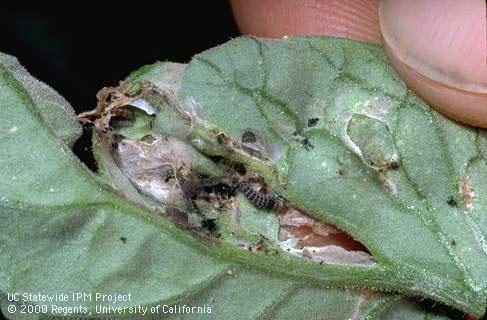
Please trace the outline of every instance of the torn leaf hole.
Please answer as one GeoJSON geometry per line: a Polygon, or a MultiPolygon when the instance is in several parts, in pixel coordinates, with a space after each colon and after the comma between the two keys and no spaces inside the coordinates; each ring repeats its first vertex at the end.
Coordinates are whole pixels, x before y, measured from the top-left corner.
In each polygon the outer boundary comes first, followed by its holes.
{"type": "Polygon", "coordinates": [[[289,207],[286,211],[281,214],[280,219],[279,239],[281,248],[297,256],[328,264],[343,264],[370,265],[374,263],[374,259],[366,247],[359,242],[355,240],[346,233],[332,225],[325,223],[314,218],[295,208],[289,207]]]}

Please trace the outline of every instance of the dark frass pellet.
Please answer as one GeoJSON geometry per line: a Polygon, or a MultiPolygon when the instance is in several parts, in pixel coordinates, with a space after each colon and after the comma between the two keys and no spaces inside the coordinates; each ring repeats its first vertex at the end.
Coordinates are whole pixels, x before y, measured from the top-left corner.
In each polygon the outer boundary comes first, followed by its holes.
{"type": "Polygon", "coordinates": [[[319,118],[311,118],[309,119],[308,120],[308,127],[312,127],[316,125],[319,121],[319,118]]]}
{"type": "Polygon", "coordinates": [[[457,205],[457,202],[453,196],[449,196],[447,200],[447,204],[452,207],[457,207],[458,203],[457,205]]]}

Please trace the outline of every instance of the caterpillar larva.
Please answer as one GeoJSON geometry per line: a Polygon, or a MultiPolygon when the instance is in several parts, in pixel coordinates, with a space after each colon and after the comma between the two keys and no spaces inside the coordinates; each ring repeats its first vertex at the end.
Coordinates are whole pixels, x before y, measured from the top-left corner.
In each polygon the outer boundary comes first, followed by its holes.
{"type": "Polygon", "coordinates": [[[270,194],[265,194],[252,188],[252,186],[247,182],[244,181],[239,183],[238,190],[243,193],[250,202],[257,207],[262,209],[273,210],[277,209],[281,205],[281,201],[277,196],[270,194]]]}

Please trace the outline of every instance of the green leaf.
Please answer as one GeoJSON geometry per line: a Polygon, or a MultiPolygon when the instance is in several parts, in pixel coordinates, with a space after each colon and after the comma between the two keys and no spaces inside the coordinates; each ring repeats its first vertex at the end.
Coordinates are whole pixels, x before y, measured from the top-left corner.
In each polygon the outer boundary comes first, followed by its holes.
{"type": "MultiPolygon", "coordinates": [[[[1,234],[0,261],[0,289],[4,294],[12,292],[26,292],[50,294],[74,292],[123,292],[132,293],[133,299],[130,303],[147,305],[163,301],[173,301],[180,296],[194,291],[216,278],[225,270],[225,263],[206,256],[204,248],[191,237],[183,234],[165,221],[145,213],[139,208],[128,203],[95,178],[74,156],[40,115],[39,108],[9,71],[1,68],[0,77],[1,107],[3,112],[0,128],[0,185],[1,234]],[[194,263],[190,266],[179,268],[188,260],[194,263]]],[[[91,308],[95,303],[85,301],[84,305],[91,308]]],[[[72,301],[60,305],[79,305],[72,301]]]]}
{"type": "MultiPolygon", "coordinates": [[[[49,294],[78,292],[93,293],[131,293],[131,301],[115,304],[122,307],[183,304],[210,307],[213,311],[198,317],[212,319],[307,319],[326,317],[341,319],[399,319],[406,311],[411,319],[436,316],[390,294],[330,287],[370,287],[435,298],[472,314],[481,315],[485,309],[485,288],[482,275],[485,256],[477,240],[463,234],[472,229],[476,237],[485,235],[485,213],[482,192],[487,171],[476,141],[478,133],[452,123],[429,110],[407,92],[388,67],[379,47],[328,38],[301,38],[279,41],[247,39],[236,40],[196,57],[184,71],[180,100],[192,97],[201,105],[203,119],[238,139],[242,131],[251,128],[263,133],[270,142],[283,150],[281,158],[274,160],[273,167],[254,165],[279,194],[318,218],[336,224],[366,245],[375,257],[376,264],[366,267],[320,264],[283,254],[266,256],[242,250],[224,242],[212,242],[199,238],[145,207],[145,203],[134,195],[131,202],[110,185],[125,191],[126,181],[110,179],[119,174],[113,167],[105,167],[103,179],[91,173],[72,154],[64,142],[69,142],[42,112],[42,106],[8,68],[0,67],[0,180],[0,293],[27,292],[49,294]],[[454,190],[458,207],[440,206],[442,197],[436,177],[424,170],[442,170],[445,165],[449,177],[463,177],[454,190]],[[384,177],[399,187],[394,195],[379,177],[375,167],[398,152],[399,170],[385,170],[384,177]],[[422,119],[435,119],[435,131],[424,137],[407,126],[422,119]],[[434,166],[414,154],[425,140],[430,141],[427,157],[434,157],[440,148],[442,156],[434,166]],[[385,102],[390,108],[383,121],[370,111],[370,101],[385,102]],[[457,190],[462,185],[476,191],[469,208],[465,207],[457,190]],[[356,154],[353,145],[364,147],[364,156],[374,160],[372,165],[356,154]],[[365,126],[371,126],[370,139],[359,141],[365,126]],[[307,128],[308,118],[320,118],[316,127],[307,128]],[[468,210],[469,222],[455,220],[468,210]],[[331,178],[341,168],[345,179],[331,178]],[[335,107],[336,100],[345,101],[340,111],[335,107]],[[354,76],[340,78],[339,69],[354,76]],[[453,155],[459,147],[466,152],[462,155],[453,155]],[[310,139],[312,147],[303,145],[304,138],[310,139]],[[354,114],[365,115],[354,117],[353,124],[346,120],[354,114]],[[356,108],[352,112],[344,106],[356,108]]],[[[86,307],[95,317],[96,305],[111,306],[109,302],[68,300],[57,305],[86,307]]],[[[168,64],[160,64],[148,69],[152,77],[167,76],[168,64]]],[[[176,76],[160,82],[158,87],[179,88],[176,76]]],[[[247,222],[248,230],[259,230],[255,222],[260,220],[256,211],[247,222]]],[[[193,133],[203,141],[214,133],[202,130],[193,133]]],[[[197,146],[212,155],[216,152],[211,143],[197,146]]],[[[4,297],[1,312],[12,318],[21,316],[8,314],[4,297]]],[[[275,221],[264,219],[270,226],[263,231],[273,230],[275,221]]],[[[195,315],[174,314],[174,318],[191,317],[195,315]]],[[[124,314],[129,318],[141,318],[136,314],[124,314]]],[[[105,315],[110,318],[119,318],[120,314],[105,315]]]]}
{"type": "MultiPolygon", "coordinates": [[[[71,147],[81,134],[81,127],[77,120],[73,110],[67,101],[49,86],[32,77],[19,63],[15,57],[0,53],[0,72],[7,72],[18,81],[19,85],[23,87],[26,91],[26,99],[30,99],[34,102],[38,109],[40,114],[44,119],[47,125],[54,131],[57,136],[71,147]]],[[[14,130],[14,126],[9,129],[14,130]]]]}
{"type": "MultiPolygon", "coordinates": [[[[477,142],[479,131],[458,124],[433,111],[406,89],[387,63],[381,47],[347,40],[315,37],[298,38],[279,40],[264,40],[252,38],[240,38],[196,56],[186,69],[179,94],[181,102],[190,97],[201,105],[201,117],[222,131],[239,140],[242,131],[250,128],[261,132],[282,151],[282,156],[272,161],[279,178],[269,181],[276,192],[317,218],[334,224],[346,231],[368,248],[383,271],[381,278],[374,281],[365,269],[363,278],[354,283],[428,296],[476,314],[485,311],[487,278],[484,271],[487,265],[486,226],[486,211],[482,206],[484,187],[479,177],[485,174],[486,164],[477,142]],[[320,119],[316,125],[308,126],[310,119],[320,119]]],[[[262,175],[269,177],[271,173],[261,170],[262,175]]]]}
{"type": "MultiPolygon", "coordinates": [[[[247,264],[236,265],[235,252],[219,252],[175,227],[166,220],[129,203],[101,182],[79,163],[39,115],[37,107],[15,79],[7,72],[2,72],[0,79],[3,116],[1,128],[18,126],[20,134],[3,129],[0,136],[0,179],[7,182],[0,185],[1,232],[0,241],[0,291],[5,295],[9,293],[26,293],[52,295],[79,293],[93,294],[93,300],[74,301],[71,297],[67,301],[54,303],[25,301],[25,305],[46,305],[49,309],[48,316],[73,316],[73,312],[61,307],[83,307],[95,317],[96,305],[107,307],[112,303],[95,301],[95,294],[131,293],[131,301],[118,303],[116,307],[127,307],[139,304],[144,307],[192,301],[196,305],[213,308],[211,319],[226,319],[246,305],[247,309],[239,314],[241,319],[252,319],[259,315],[269,315],[282,309],[277,305],[286,298],[293,297],[298,300],[309,289],[300,289],[302,282],[280,275],[248,269],[247,264]]],[[[33,319],[36,315],[9,314],[6,310],[9,304],[4,295],[2,309],[4,314],[13,319],[33,319]]],[[[330,295],[340,298],[340,290],[330,295]]],[[[323,300],[329,295],[323,290],[323,300]]],[[[135,319],[141,315],[128,314],[135,319]]],[[[119,318],[120,314],[114,314],[112,318],[119,318]]],[[[324,308],[319,312],[329,312],[324,308]]]]}

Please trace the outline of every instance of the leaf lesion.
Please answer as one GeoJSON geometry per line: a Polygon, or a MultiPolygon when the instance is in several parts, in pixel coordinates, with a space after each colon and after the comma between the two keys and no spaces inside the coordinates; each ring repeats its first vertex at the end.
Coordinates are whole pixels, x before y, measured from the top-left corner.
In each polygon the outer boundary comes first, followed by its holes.
{"type": "MultiPolygon", "coordinates": [[[[213,242],[226,241],[238,244],[237,248],[257,248],[256,243],[263,242],[257,246],[266,250],[250,250],[256,253],[268,253],[277,250],[284,254],[291,251],[291,247],[282,247],[282,243],[293,242],[292,252],[299,257],[325,263],[366,265],[374,262],[368,250],[343,232],[330,225],[332,231],[322,235],[307,224],[289,227],[282,218],[289,211],[298,212],[292,205],[279,197],[272,198],[272,202],[277,205],[280,222],[277,227],[281,230],[280,242],[264,237],[256,240],[249,230],[241,230],[242,226],[233,223],[225,216],[236,216],[231,212],[241,210],[235,193],[243,193],[251,203],[256,199],[267,199],[273,192],[259,174],[243,164],[234,160],[211,156],[205,160],[196,158],[205,157],[184,141],[174,137],[154,132],[139,139],[126,136],[129,129],[125,126],[114,126],[112,121],[119,113],[128,112],[134,97],[119,94],[116,88],[106,89],[98,96],[102,99],[96,109],[79,116],[86,122],[95,122],[96,135],[114,137],[118,140],[108,147],[116,164],[121,171],[138,190],[161,204],[160,210],[164,215],[183,227],[188,227],[196,233],[213,242]],[[243,190],[240,186],[249,184],[245,181],[257,181],[256,185],[243,190]],[[225,186],[228,191],[226,196],[217,191],[216,186],[225,186]],[[197,168],[195,164],[196,160],[206,162],[206,168],[197,168]],[[109,96],[111,91],[117,94],[113,97],[109,96]],[[220,218],[227,223],[219,223],[220,218]],[[208,236],[204,236],[206,228],[208,236]]],[[[251,129],[245,129],[239,141],[235,141],[216,130],[207,128],[200,127],[207,132],[203,134],[215,135],[213,143],[225,148],[231,148],[227,152],[235,152],[236,147],[248,152],[245,148],[255,148],[263,162],[275,158],[274,146],[263,134],[251,129]]],[[[150,83],[144,82],[145,90],[140,89],[136,98],[150,101],[149,97],[154,91],[150,83]]],[[[320,225],[324,228],[326,224],[301,213],[303,219],[316,226],[320,225]]],[[[198,115],[193,114],[188,121],[196,122],[187,127],[189,137],[196,125],[205,121],[192,119],[198,115]]],[[[129,127],[143,114],[132,112],[129,127]]],[[[133,92],[129,83],[122,85],[121,90],[133,92]]],[[[165,108],[178,107],[165,104],[158,107],[165,108]]],[[[260,201],[253,205],[261,209],[260,201]]],[[[187,116],[183,111],[180,116],[187,116]]]]}

